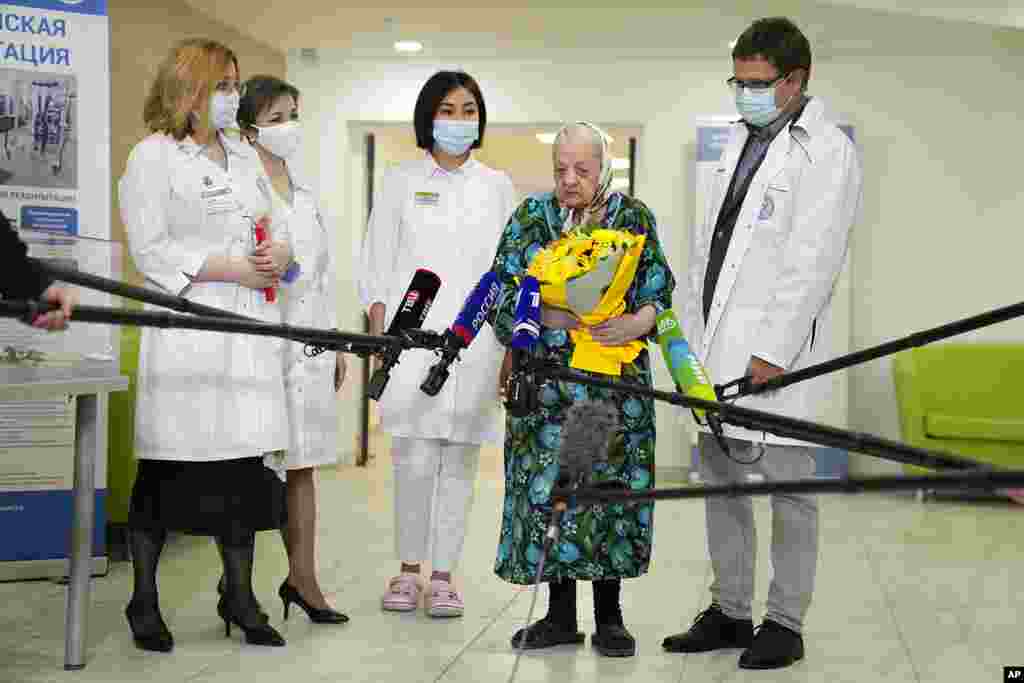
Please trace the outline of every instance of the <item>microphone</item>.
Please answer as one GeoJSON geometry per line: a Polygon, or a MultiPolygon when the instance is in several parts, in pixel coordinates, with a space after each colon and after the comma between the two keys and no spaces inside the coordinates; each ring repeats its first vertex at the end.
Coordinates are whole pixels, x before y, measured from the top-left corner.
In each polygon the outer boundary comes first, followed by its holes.
{"type": "MultiPolygon", "coordinates": [[[[559,451],[559,474],[556,485],[558,489],[576,488],[581,483],[585,484],[595,464],[607,461],[609,448],[620,424],[618,411],[608,401],[585,400],[573,404],[567,409],[562,429],[562,438],[559,451]]],[[[552,511],[548,529],[545,537],[546,551],[558,541],[561,518],[568,506],[568,499],[559,497],[552,500],[552,511]]]]}
{"type": "MultiPolygon", "coordinates": [[[[254,238],[258,246],[266,241],[269,237],[269,218],[265,216],[259,219],[255,224],[253,229],[254,233],[254,238]]],[[[276,289],[273,287],[268,287],[263,289],[266,303],[274,303],[276,300],[276,289]]]]}
{"type": "Polygon", "coordinates": [[[517,296],[513,332],[511,343],[512,355],[512,368],[507,383],[505,407],[513,417],[524,417],[537,410],[538,405],[537,390],[532,374],[526,371],[525,360],[534,346],[539,341],[541,324],[540,319],[540,286],[538,280],[532,276],[525,276],[522,281],[517,296]]]}
{"type": "Polygon", "coordinates": [[[453,324],[444,334],[440,360],[431,367],[427,377],[420,386],[421,391],[430,396],[437,396],[450,375],[450,366],[457,359],[461,350],[469,346],[486,321],[490,311],[496,304],[502,288],[494,271],[488,271],[481,278],[467,297],[453,324]]]}
{"type": "MultiPolygon", "coordinates": [[[[404,330],[417,329],[421,327],[441,286],[441,279],[432,272],[422,268],[417,270],[396,311],[386,332],[386,336],[400,336],[404,330]]],[[[374,400],[379,400],[390,378],[390,372],[397,363],[402,349],[395,344],[381,355],[382,364],[374,373],[367,388],[367,396],[374,400]]]]}
{"type": "MultiPolygon", "coordinates": [[[[708,378],[707,373],[682,334],[680,325],[674,312],[669,309],[656,316],[657,341],[661,349],[663,357],[678,391],[686,396],[711,401],[718,401],[714,387],[708,378]]],[[[693,413],[699,424],[705,421],[722,448],[727,454],[729,450],[725,442],[721,423],[717,416],[708,414],[704,410],[694,409],[693,413]]]]}

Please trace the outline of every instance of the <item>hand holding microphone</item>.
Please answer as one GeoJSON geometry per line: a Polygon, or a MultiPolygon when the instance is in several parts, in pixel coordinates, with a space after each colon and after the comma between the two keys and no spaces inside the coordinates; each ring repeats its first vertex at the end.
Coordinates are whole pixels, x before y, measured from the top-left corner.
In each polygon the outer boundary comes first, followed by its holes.
{"type": "MultiPolygon", "coordinates": [[[[266,272],[269,265],[269,270],[275,274],[271,257],[265,253],[270,246],[269,237],[269,217],[263,216],[253,224],[253,234],[256,245],[256,250],[251,258],[257,270],[266,272]]],[[[264,288],[265,301],[273,304],[276,300],[276,290],[274,286],[264,288]]]]}
{"type": "Polygon", "coordinates": [[[420,386],[421,391],[430,396],[437,395],[450,375],[450,366],[457,359],[461,350],[469,346],[488,318],[490,311],[497,303],[501,290],[496,274],[491,270],[482,276],[465,301],[454,322],[444,334],[444,344],[441,354],[441,359],[430,368],[428,376],[420,386]]]}

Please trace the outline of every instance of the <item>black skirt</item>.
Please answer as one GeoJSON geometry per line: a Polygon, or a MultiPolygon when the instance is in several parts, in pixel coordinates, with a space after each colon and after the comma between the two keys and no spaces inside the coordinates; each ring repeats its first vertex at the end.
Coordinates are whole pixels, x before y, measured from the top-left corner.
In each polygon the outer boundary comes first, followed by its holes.
{"type": "Polygon", "coordinates": [[[131,527],[143,529],[163,529],[197,535],[217,536],[229,544],[245,544],[255,531],[280,528],[286,519],[285,485],[275,473],[264,465],[262,456],[222,461],[194,462],[140,459],[130,502],[129,523],[131,527]]]}

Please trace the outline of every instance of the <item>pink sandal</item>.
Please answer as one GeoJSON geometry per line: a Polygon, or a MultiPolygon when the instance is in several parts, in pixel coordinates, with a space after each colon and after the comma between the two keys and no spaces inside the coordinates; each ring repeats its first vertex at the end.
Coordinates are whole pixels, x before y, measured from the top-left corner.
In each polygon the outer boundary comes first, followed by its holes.
{"type": "Polygon", "coordinates": [[[449,582],[441,580],[431,580],[430,593],[426,612],[432,617],[442,618],[447,617],[461,617],[464,612],[464,604],[462,598],[449,582]]]}
{"type": "Polygon", "coordinates": [[[415,574],[403,573],[391,579],[388,589],[382,599],[382,608],[387,611],[407,612],[415,610],[418,606],[422,589],[419,577],[415,574]]]}

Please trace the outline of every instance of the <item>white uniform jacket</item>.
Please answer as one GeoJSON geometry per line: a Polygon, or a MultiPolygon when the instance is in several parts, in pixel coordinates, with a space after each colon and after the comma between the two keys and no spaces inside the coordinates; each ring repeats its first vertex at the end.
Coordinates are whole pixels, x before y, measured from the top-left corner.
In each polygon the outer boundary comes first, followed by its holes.
{"type": "MultiPolygon", "coordinates": [[[[428,268],[442,279],[440,291],[422,327],[441,332],[451,325],[469,293],[484,273],[490,270],[502,231],[515,206],[516,195],[508,175],[471,159],[454,172],[443,171],[429,155],[422,159],[402,164],[386,172],[372,211],[361,255],[359,288],[360,300],[367,307],[378,301],[386,304],[385,330],[417,268],[428,268]]],[[[379,404],[382,427],[392,435],[414,438],[445,439],[461,443],[501,442],[501,409],[497,396],[497,380],[504,351],[486,324],[469,347],[462,352],[440,394],[431,398],[418,389],[437,357],[429,350],[404,351],[379,404]]]]}
{"type": "MultiPolygon", "coordinates": [[[[294,201],[290,206],[274,193],[274,209],[272,223],[285,228],[291,241],[295,261],[299,264],[300,274],[294,281],[281,287],[281,303],[285,322],[291,325],[321,329],[335,329],[337,325],[335,262],[332,256],[332,235],[324,221],[312,186],[290,167],[294,201]]],[[[284,354],[284,370],[290,432],[288,449],[282,458],[273,458],[274,469],[295,469],[336,463],[339,455],[338,446],[339,416],[334,380],[336,353],[330,350],[311,358],[305,352],[306,344],[287,341],[284,354]]]]}
{"type": "MultiPolygon", "coordinates": [[[[281,322],[281,305],[265,303],[263,292],[224,282],[190,283],[210,255],[244,256],[254,247],[252,220],[270,212],[269,193],[256,152],[250,146],[222,137],[227,153],[227,172],[205,156],[191,137],[178,142],[165,134],[151,134],[132,150],[119,185],[119,200],[131,255],[149,285],[196,302],[270,322],[281,322]]],[[[288,429],[282,368],[283,342],[275,338],[174,329],[143,328],[141,338],[137,392],[135,448],[137,457],[169,460],[204,461],[252,457],[287,446],[288,429]]]]}
{"type": "MultiPolygon", "coordinates": [[[[703,288],[716,221],[749,133],[744,123],[736,123],[711,183],[707,212],[692,236],[688,274],[690,290],[683,315],[686,334],[714,384],[721,384],[745,375],[752,355],[791,371],[829,359],[832,327],[831,297],[846,257],[850,233],[860,206],[862,176],[857,151],[850,139],[828,117],[821,101],[812,97],[798,120],[791,122],[777,135],[752,180],[739,214],[716,287],[707,322],[703,314],[703,288]]],[[[817,421],[834,388],[830,376],[796,384],[766,396],[741,399],[737,405],[817,421]]],[[[736,438],[775,443],[800,443],[759,432],[730,428],[726,433],[736,438]]]]}

